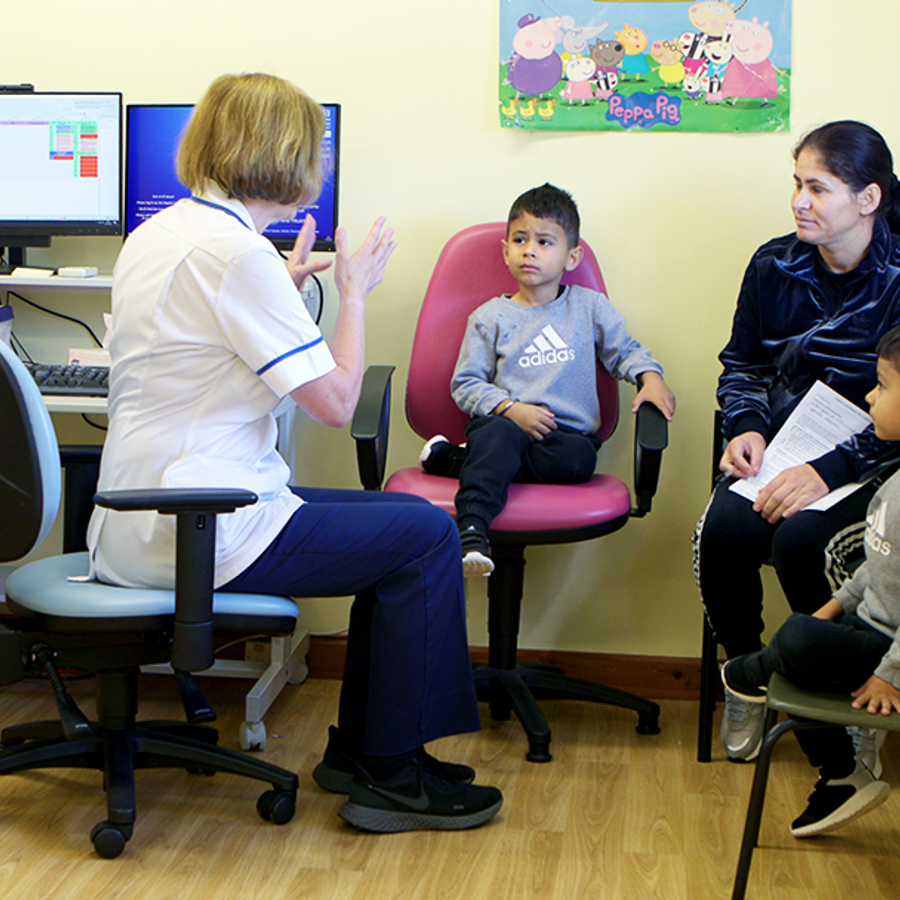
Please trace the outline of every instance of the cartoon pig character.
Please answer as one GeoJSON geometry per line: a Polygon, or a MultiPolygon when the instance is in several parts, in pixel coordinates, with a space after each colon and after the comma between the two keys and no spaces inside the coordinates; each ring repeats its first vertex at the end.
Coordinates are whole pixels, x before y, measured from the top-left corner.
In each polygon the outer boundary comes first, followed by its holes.
{"type": "Polygon", "coordinates": [[[552,16],[544,19],[528,14],[518,20],[519,29],[513,39],[514,54],[508,64],[507,75],[509,82],[518,94],[541,96],[550,92],[562,77],[562,61],[556,50],[556,32],[562,27],[562,17],[552,16]]]}
{"type": "Polygon", "coordinates": [[[570,105],[576,100],[580,100],[583,106],[588,100],[593,100],[593,79],[597,70],[596,64],[590,57],[578,56],[567,61],[565,66],[566,86],[560,94],[562,98],[568,100],[570,105]]]}
{"type": "Polygon", "coordinates": [[[634,75],[636,81],[641,81],[641,75],[649,75],[649,66],[644,54],[647,44],[647,34],[641,29],[624,23],[622,30],[614,33],[615,37],[624,48],[625,55],[620,65],[623,77],[627,75],[634,75]]]}
{"type": "Polygon", "coordinates": [[[733,58],[728,65],[723,83],[723,93],[726,99],[747,98],[763,99],[763,106],[770,99],[778,97],[777,74],[775,68],[768,58],[773,48],[774,40],[767,22],[759,23],[756,16],[750,21],[736,19],[726,24],[726,33],[730,41],[733,58]]]}

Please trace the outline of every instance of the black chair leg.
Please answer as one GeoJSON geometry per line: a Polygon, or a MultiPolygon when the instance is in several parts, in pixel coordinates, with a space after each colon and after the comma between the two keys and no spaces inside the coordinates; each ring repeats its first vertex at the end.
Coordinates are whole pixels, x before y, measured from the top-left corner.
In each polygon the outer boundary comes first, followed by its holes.
{"type": "Polygon", "coordinates": [[[754,776],[737,869],[733,889],[732,900],[743,900],[745,893],[754,849],[757,845],[768,779],[771,756],[776,743],[787,733],[798,727],[798,722],[790,718],[776,725],[777,714],[776,710],[768,709],[766,716],[766,734],[756,761],[754,776]]]}
{"type": "Polygon", "coordinates": [[[718,688],[718,647],[711,626],[704,614],[701,662],[701,674],[697,758],[699,762],[709,762],[711,758],[711,751],[713,735],[713,721],[716,703],[716,695],[718,688]]]}
{"type": "Polygon", "coordinates": [[[507,670],[483,666],[475,670],[475,682],[478,699],[488,701],[493,720],[506,720],[514,712],[526,735],[529,747],[525,758],[532,762],[548,762],[552,760],[549,748],[551,737],[550,728],[533,695],[522,676],[522,670],[516,668],[507,670]]]}

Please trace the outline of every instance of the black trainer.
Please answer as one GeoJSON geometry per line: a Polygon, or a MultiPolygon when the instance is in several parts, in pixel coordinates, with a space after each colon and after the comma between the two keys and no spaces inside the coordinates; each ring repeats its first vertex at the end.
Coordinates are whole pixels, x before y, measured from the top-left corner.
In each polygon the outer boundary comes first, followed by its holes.
{"type": "MultiPolygon", "coordinates": [[[[319,786],[330,792],[347,794],[356,774],[365,772],[355,758],[340,747],[339,730],[334,726],[329,726],[329,740],[322,760],[313,770],[312,777],[319,786]]],[[[422,749],[423,765],[437,776],[453,783],[465,784],[474,782],[476,771],[469,766],[440,761],[422,749]]]]}
{"type": "Polygon", "coordinates": [[[460,534],[463,558],[463,572],[465,577],[488,576],[494,571],[494,564],[490,554],[488,537],[473,525],[461,529],[460,534]]]}
{"type": "Polygon", "coordinates": [[[454,478],[458,477],[466,456],[465,446],[453,444],[444,435],[437,435],[427,441],[420,453],[418,462],[419,468],[427,474],[454,478]]]}
{"type": "Polygon", "coordinates": [[[820,778],[810,796],[807,808],[791,825],[791,834],[796,837],[808,837],[832,831],[856,819],[884,803],[890,792],[890,784],[878,781],[864,764],[858,761],[852,775],[839,779],[820,778]]]}
{"type": "Polygon", "coordinates": [[[351,785],[348,798],[339,811],[340,817],[360,830],[385,833],[419,830],[460,830],[478,826],[488,821],[501,809],[503,799],[498,788],[451,782],[436,775],[424,763],[424,750],[421,750],[414,761],[388,780],[376,782],[363,771],[357,773],[351,785]]]}
{"type": "Polygon", "coordinates": [[[726,662],[722,669],[722,680],[726,688],[741,699],[750,703],[765,704],[767,689],[766,683],[760,683],[760,679],[756,677],[747,662],[749,656],[739,656],[726,662]]]}

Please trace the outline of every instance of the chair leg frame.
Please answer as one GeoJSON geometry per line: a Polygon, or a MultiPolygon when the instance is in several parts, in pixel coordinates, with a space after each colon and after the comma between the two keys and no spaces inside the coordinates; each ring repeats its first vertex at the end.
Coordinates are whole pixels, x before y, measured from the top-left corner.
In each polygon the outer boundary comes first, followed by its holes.
{"type": "Polygon", "coordinates": [[[716,694],[718,687],[718,645],[708,620],[704,613],[701,659],[700,692],[697,758],[699,762],[709,762],[711,758],[711,751],[713,736],[713,722],[716,705],[716,694]]]}
{"type": "Polygon", "coordinates": [[[91,769],[103,771],[107,802],[107,821],[98,823],[94,831],[112,825],[120,832],[122,845],[131,837],[136,816],[135,789],[135,770],[149,768],[183,768],[190,772],[224,772],[268,782],[274,790],[289,795],[293,804],[300,781],[296,774],[248,755],[217,746],[218,735],[215,729],[182,722],[135,722],[137,669],[98,672],[98,722],[93,724],[93,733],[73,740],[66,739],[60,722],[39,722],[3,729],[4,748],[0,751],[0,775],[34,769],[66,767],[91,769]]]}
{"type": "Polygon", "coordinates": [[[757,846],[765,799],[772,753],[777,742],[785,735],[795,730],[832,727],[841,728],[846,726],[818,721],[789,717],[776,725],[778,712],[771,708],[767,710],[765,725],[765,735],[755,766],[754,776],[733,888],[732,900],[744,900],[754,850],[757,846]]]}
{"type": "Polygon", "coordinates": [[[474,673],[478,699],[489,702],[492,719],[507,720],[513,712],[526,732],[529,747],[525,757],[531,762],[549,762],[552,758],[549,748],[552,733],[537,703],[537,699],[570,699],[604,703],[634,710],[639,716],[638,733],[655,734],[659,732],[659,705],[653,702],[624,691],[565,675],[556,667],[517,662],[517,647],[522,597],[524,588],[524,547],[498,544],[493,547],[493,558],[497,567],[489,583],[489,661],[487,666],[477,666],[474,673]]]}

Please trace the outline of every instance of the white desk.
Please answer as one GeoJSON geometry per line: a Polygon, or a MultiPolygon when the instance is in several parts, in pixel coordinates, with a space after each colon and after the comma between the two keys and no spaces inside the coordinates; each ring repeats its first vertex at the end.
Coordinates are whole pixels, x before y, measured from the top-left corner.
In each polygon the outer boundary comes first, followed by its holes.
{"type": "Polygon", "coordinates": [[[99,397],[68,395],[43,395],[44,402],[51,413],[71,413],[100,414],[105,415],[107,411],[107,397],[99,397]]]}

